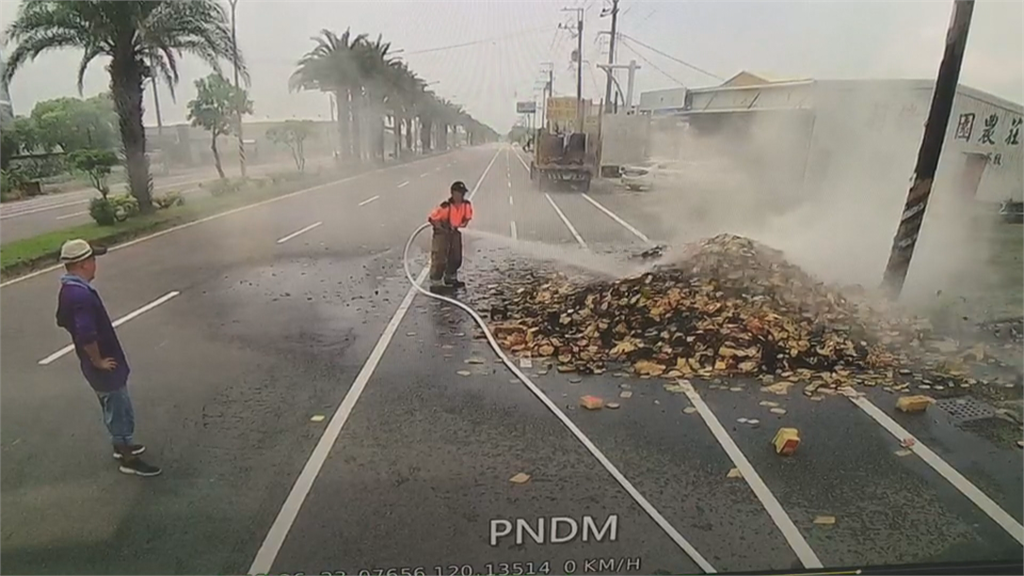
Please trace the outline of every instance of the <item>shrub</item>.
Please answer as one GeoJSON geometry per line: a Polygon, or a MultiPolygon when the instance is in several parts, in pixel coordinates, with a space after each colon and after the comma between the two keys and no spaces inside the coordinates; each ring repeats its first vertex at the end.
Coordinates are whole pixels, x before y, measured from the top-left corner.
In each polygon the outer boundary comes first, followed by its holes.
{"type": "Polygon", "coordinates": [[[159,209],[166,209],[175,206],[182,206],[185,202],[184,196],[179,191],[170,191],[165,194],[153,197],[153,201],[159,209]]]}
{"type": "Polygon", "coordinates": [[[210,194],[216,197],[234,193],[241,189],[244,182],[240,180],[223,179],[214,182],[210,189],[210,194]]]}
{"type": "Polygon", "coordinates": [[[110,196],[110,202],[113,208],[115,217],[118,222],[122,222],[139,213],[139,207],[138,200],[129,194],[110,196]]]}
{"type": "Polygon", "coordinates": [[[88,176],[92,185],[105,197],[109,194],[109,187],[107,181],[113,167],[119,165],[119,160],[116,154],[112,151],[100,149],[78,149],[69,154],[67,158],[74,169],[88,176]]]}
{"type": "Polygon", "coordinates": [[[91,200],[89,206],[89,214],[98,225],[103,226],[111,226],[115,224],[116,220],[116,216],[114,207],[111,201],[106,198],[99,197],[91,200]]]}

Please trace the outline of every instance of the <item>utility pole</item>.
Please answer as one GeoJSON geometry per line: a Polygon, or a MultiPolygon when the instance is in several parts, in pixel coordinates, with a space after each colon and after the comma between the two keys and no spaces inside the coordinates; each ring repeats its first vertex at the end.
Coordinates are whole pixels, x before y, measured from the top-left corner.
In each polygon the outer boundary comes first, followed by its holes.
{"type": "Polygon", "coordinates": [[[974,5],[974,0],[956,0],[947,33],[945,52],[938,72],[929,113],[915,168],[913,182],[910,188],[883,278],[883,286],[893,298],[898,297],[903,286],[923,220],[951,114],[974,5]]]}
{"type": "Polygon", "coordinates": [[[625,109],[624,112],[628,113],[632,103],[635,81],[635,74],[637,70],[641,69],[641,66],[637,65],[635,60],[631,60],[628,65],[624,64],[606,65],[608,64],[597,64],[597,67],[603,70],[607,73],[610,80],[615,82],[615,86],[619,87],[619,92],[622,96],[625,109]],[[627,90],[623,95],[617,80],[612,77],[612,71],[618,69],[625,69],[628,71],[627,90]]]}
{"type": "Polygon", "coordinates": [[[577,46],[575,57],[577,68],[576,114],[577,122],[577,131],[583,132],[584,114],[582,102],[582,74],[583,54],[582,55],[584,23],[583,20],[584,8],[563,8],[562,11],[569,11],[576,12],[577,16],[576,34],[577,46]]]}
{"type": "Polygon", "coordinates": [[[553,62],[543,62],[542,66],[548,67],[547,74],[547,78],[543,88],[543,114],[541,118],[541,125],[546,131],[548,128],[548,114],[549,102],[553,94],[553,62]]]}
{"type": "MultiPolygon", "coordinates": [[[[611,15],[611,25],[609,43],[608,66],[614,65],[615,55],[615,44],[617,37],[617,18],[619,13],[618,4],[618,0],[612,0],[612,6],[610,11],[602,12],[602,16],[611,15]]],[[[614,113],[615,109],[612,98],[612,76],[613,72],[609,68],[604,103],[605,113],[614,113]]]]}
{"type": "MultiPolygon", "coordinates": [[[[236,91],[236,95],[240,96],[239,85],[239,76],[238,53],[236,33],[236,8],[238,0],[229,0],[231,11],[231,27],[234,73],[234,84],[236,91]]],[[[236,115],[239,158],[241,177],[246,179],[246,163],[240,103],[236,103],[235,107],[236,115]]]]}

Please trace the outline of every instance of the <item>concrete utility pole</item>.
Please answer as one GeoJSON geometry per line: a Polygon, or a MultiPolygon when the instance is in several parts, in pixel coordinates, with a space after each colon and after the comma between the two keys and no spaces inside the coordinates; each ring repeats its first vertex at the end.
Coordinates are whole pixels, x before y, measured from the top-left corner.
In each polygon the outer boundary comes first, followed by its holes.
{"type": "MultiPolygon", "coordinates": [[[[611,15],[611,25],[609,43],[609,47],[608,66],[614,65],[615,55],[615,44],[617,37],[617,18],[619,13],[618,4],[618,0],[612,0],[612,6],[610,10],[602,13],[602,16],[611,15]]],[[[606,85],[605,100],[605,113],[615,113],[615,108],[612,98],[612,78],[613,72],[608,69],[608,76],[606,85]]]]}
{"type": "Polygon", "coordinates": [[[577,67],[576,114],[577,120],[577,131],[582,132],[583,128],[584,118],[582,100],[582,76],[583,54],[582,55],[584,25],[583,20],[584,8],[563,8],[562,11],[569,11],[576,12],[577,16],[576,34],[577,44],[577,49],[575,55],[575,59],[577,67]]]}
{"type": "Polygon", "coordinates": [[[883,286],[893,298],[898,297],[904,284],[930,195],[956,93],[961,66],[974,6],[974,0],[956,0],[947,34],[945,52],[939,69],[929,113],[911,185],[883,278],[883,286]]]}
{"type": "Polygon", "coordinates": [[[548,113],[549,102],[553,94],[553,63],[548,62],[542,64],[549,67],[547,73],[547,80],[545,84],[543,93],[544,103],[543,115],[541,121],[541,125],[545,130],[549,129],[548,125],[549,111],[548,113]]]}
{"type": "MultiPolygon", "coordinates": [[[[231,25],[232,43],[234,74],[234,85],[236,90],[236,94],[240,95],[239,88],[239,77],[238,52],[236,34],[236,8],[238,0],[229,0],[231,11],[231,25]]],[[[246,163],[241,114],[241,108],[236,102],[236,115],[239,158],[241,177],[246,179],[246,163]]]]}

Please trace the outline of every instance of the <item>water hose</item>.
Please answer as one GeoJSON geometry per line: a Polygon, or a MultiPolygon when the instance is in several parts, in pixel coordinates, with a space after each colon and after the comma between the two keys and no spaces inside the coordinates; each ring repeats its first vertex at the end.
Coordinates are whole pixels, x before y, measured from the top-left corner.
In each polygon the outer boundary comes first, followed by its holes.
{"type": "Polygon", "coordinates": [[[552,400],[505,354],[489,329],[485,320],[470,306],[456,299],[432,292],[423,288],[411,272],[409,266],[409,251],[416,238],[426,229],[431,227],[431,223],[425,223],[414,231],[407,241],[403,253],[403,266],[407,278],[415,290],[427,297],[453,305],[467,313],[481,329],[493,351],[507,368],[518,378],[537,399],[541,401],[576,438],[586,448],[668,536],[706,573],[716,573],[714,567],[662,516],[600,450],[552,400]]]}

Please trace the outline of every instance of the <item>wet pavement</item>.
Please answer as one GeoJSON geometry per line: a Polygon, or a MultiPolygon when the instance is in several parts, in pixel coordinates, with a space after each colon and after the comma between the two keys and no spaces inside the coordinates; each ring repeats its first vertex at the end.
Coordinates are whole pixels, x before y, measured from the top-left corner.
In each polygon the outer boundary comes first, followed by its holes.
{"type": "MultiPolygon", "coordinates": [[[[765,393],[751,382],[735,381],[720,389],[692,381],[708,412],[693,411],[690,397],[664,389],[667,379],[561,374],[536,359],[524,372],[579,431],[578,436],[501,364],[464,311],[410,292],[400,256],[407,237],[456,178],[475,188],[476,229],[492,234],[560,248],[551,254],[588,263],[588,253],[632,254],[665,237],[637,202],[598,190],[589,195],[535,191],[514,149],[483,146],[388,169],[113,252],[102,261],[97,285],[115,318],[176,289],[181,294],[118,329],[130,357],[140,438],[166,473],[158,479],[141,479],[118,475],[105,445],[94,400],[70,356],[41,367],[37,361],[67,343],[52,323],[55,273],[4,286],[2,297],[2,548],[4,573],[342,573],[351,574],[700,573],[702,563],[720,572],[858,565],[1022,559],[1020,541],[918,454],[899,455],[900,441],[843,395],[812,403],[795,389],[784,397],[765,393]],[[799,428],[802,444],[789,459],[774,454],[769,441],[781,425],[799,428]],[[589,393],[619,404],[618,409],[583,410],[578,398],[589,393]],[[591,199],[649,238],[648,242],[595,206],[591,199]],[[278,240],[315,222],[324,224],[282,244],[278,240]],[[733,467],[753,471],[756,478],[729,476],[733,467]],[[775,402],[786,414],[774,414],[762,401],[775,402]]],[[[891,394],[872,388],[866,397],[1020,524],[1024,510],[1021,449],[1005,438],[1021,428],[1003,418],[961,421],[935,405],[923,414],[899,414],[891,394]]],[[[509,251],[493,238],[466,235],[466,293],[481,292],[509,251]]],[[[414,245],[413,274],[423,268],[426,236],[414,245]]]]}

